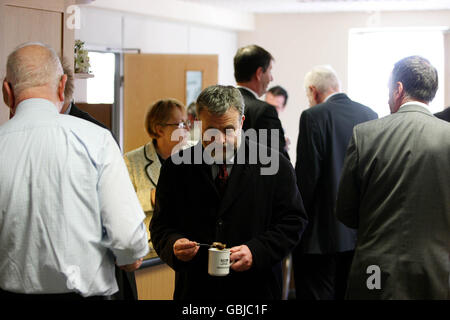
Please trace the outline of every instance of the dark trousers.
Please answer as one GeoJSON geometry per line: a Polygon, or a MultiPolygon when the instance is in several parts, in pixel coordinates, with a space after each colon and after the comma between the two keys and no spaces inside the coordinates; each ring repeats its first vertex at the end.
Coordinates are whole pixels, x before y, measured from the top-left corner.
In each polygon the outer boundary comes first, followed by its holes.
{"type": "Polygon", "coordinates": [[[333,254],[312,254],[296,253],[292,255],[293,259],[294,278],[296,289],[296,299],[301,300],[344,300],[349,273],[353,257],[354,251],[347,251],[333,254]]]}
{"type": "Polygon", "coordinates": [[[138,300],[135,276],[134,272],[126,272],[122,270],[116,266],[115,269],[115,273],[119,291],[112,296],[112,300],[138,300]]]}

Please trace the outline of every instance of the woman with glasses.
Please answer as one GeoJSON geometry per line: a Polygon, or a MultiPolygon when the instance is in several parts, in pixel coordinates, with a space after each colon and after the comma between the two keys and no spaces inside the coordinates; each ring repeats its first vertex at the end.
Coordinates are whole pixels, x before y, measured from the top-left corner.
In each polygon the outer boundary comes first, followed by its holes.
{"type": "MultiPolygon", "coordinates": [[[[150,141],[146,144],[125,154],[124,159],[128,169],[130,177],[142,207],[146,214],[145,223],[148,231],[150,222],[153,212],[156,189],[161,167],[164,161],[173,154],[185,147],[189,133],[190,122],[187,119],[187,114],[185,106],[180,102],[174,99],[163,99],[156,102],[148,109],[145,120],[145,128],[150,137],[150,141]]],[[[150,236],[148,233],[148,238],[150,242],[150,236]]]]}

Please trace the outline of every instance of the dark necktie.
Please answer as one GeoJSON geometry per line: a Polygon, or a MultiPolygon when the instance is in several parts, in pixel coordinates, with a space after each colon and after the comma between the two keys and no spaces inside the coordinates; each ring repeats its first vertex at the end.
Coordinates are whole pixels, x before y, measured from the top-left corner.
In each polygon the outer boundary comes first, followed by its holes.
{"type": "Polygon", "coordinates": [[[227,184],[228,174],[226,164],[220,164],[222,165],[218,165],[219,171],[215,181],[216,186],[222,198],[224,194],[227,184]]]}

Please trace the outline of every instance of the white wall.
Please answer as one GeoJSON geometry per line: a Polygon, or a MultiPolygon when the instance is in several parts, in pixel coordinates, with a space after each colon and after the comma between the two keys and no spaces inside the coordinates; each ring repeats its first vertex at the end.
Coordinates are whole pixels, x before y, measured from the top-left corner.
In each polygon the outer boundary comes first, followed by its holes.
{"type": "MultiPolygon", "coordinates": [[[[291,160],[295,163],[296,157],[296,147],[300,113],[309,106],[303,86],[303,77],[313,66],[321,64],[329,64],[333,66],[340,77],[344,91],[347,91],[348,73],[348,33],[351,28],[382,27],[450,26],[450,10],[443,11],[385,12],[377,14],[369,13],[320,13],[298,14],[258,14],[255,18],[255,30],[249,32],[243,31],[238,33],[238,45],[242,46],[254,43],[266,48],[274,57],[276,61],[273,69],[274,81],[271,85],[278,84],[286,88],[290,96],[286,110],[280,118],[292,143],[290,151],[291,160]]],[[[447,89],[447,97],[446,104],[450,104],[450,98],[449,89],[447,89]]],[[[380,50],[389,50],[389,48],[380,48],[380,50]]],[[[446,56],[450,56],[450,52],[445,52],[446,56]]],[[[447,82],[446,87],[450,87],[447,82]]]]}
{"type": "MultiPolygon", "coordinates": [[[[235,31],[191,23],[181,22],[143,15],[89,7],[83,7],[81,11],[81,28],[75,31],[75,38],[85,41],[88,48],[140,48],[142,53],[177,54],[217,54],[219,59],[218,84],[235,85],[233,73],[233,58],[237,48],[237,32],[235,31]]],[[[85,80],[76,80],[75,99],[81,102],[85,97],[85,85],[80,82],[85,80]]]]}

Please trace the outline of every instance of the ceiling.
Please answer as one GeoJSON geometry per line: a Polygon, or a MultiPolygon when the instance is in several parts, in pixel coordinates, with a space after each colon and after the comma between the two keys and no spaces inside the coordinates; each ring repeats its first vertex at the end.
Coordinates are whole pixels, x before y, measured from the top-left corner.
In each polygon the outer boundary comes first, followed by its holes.
{"type": "Polygon", "coordinates": [[[246,12],[255,13],[291,13],[314,12],[372,11],[400,11],[423,10],[450,10],[450,0],[179,0],[181,1],[219,7],[246,12]]]}

